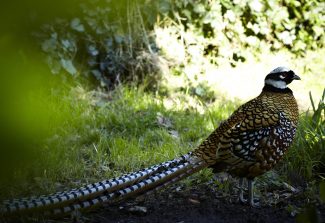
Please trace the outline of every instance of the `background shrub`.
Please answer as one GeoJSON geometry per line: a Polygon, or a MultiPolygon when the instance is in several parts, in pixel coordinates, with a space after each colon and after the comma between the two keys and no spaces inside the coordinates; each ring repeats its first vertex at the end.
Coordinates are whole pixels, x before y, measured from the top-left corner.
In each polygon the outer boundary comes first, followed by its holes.
{"type": "Polygon", "coordinates": [[[163,53],[156,43],[159,33],[155,31],[155,26],[167,27],[171,30],[176,30],[176,35],[187,47],[184,61],[193,59],[193,55],[188,52],[193,45],[198,46],[203,56],[209,59],[212,64],[218,64],[226,61],[235,67],[238,61],[244,62],[248,54],[257,54],[263,50],[270,50],[275,51],[286,48],[297,56],[302,56],[309,49],[315,49],[324,46],[325,12],[325,3],[311,0],[302,1],[290,0],[273,0],[269,1],[249,0],[240,1],[220,0],[206,0],[198,2],[194,0],[177,1],[173,0],[161,0],[157,1],[147,0],[125,0],[119,1],[98,0],[90,2],[84,1],[79,6],[81,11],[70,19],[61,18],[45,26],[38,34],[42,41],[41,47],[46,54],[46,60],[54,74],[64,70],[71,75],[76,76],[81,73],[83,77],[94,78],[103,86],[112,87],[116,82],[127,81],[145,82],[149,86],[155,86],[160,78],[163,65],[162,60],[163,53]],[[190,37],[185,33],[191,33],[190,37]]]}

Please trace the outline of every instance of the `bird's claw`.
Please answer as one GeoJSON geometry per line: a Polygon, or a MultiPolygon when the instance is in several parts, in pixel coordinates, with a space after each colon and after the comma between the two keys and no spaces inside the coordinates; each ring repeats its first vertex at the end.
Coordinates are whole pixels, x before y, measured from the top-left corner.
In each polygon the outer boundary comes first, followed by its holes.
{"type": "Polygon", "coordinates": [[[256,202],[253,200],[249,202],[249,205],[253,208],[260,208],[261,206],[259,201],[256,202]]]}
{"type": "Polygon", "coordinates": [[[244,198],[244,197],[240,195],[238,199],[241,204],[245,204],[250,206],[251,207],[256,208],[260,208],[261,205],[259,201],[254,201],[257,199],[255,199],[251,201],[248,201],[250,200],[244,198]]]}
{"type": "Polygon", "coordinates": [[[239,197],[239,202],[243,204],[245,204],[249,201],[248,200],[244,198],[243,194],[240,194],[239,197]]]}

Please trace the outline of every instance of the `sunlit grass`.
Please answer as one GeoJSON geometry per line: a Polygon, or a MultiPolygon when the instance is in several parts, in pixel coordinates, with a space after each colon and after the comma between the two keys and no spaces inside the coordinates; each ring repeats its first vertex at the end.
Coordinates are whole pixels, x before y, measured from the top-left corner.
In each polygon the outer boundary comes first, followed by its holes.
{"type": "Polygon", "coordinates": [[[145,92],[134,87],[119,87],[112,92],[108,93],[92,91],[88,91],[81,87],[75,87],[68,91],[65,89],[61,91],[57,89],[49,95],[40,95],[33,99],[46,103],[46,111],[51,114],[46,123],[47,127],[48,137],[42,138],[34,145],[39,154],[23,169],[16,169],[13,181],[1,185],[2,197],[46,193],[66,188],[77,187],[84,183],[94,182],[132,171],[168,160],[192,150],[217,126],[220,121],[226,117],[234,110],[235,104],[219,100],[211,104],[203,105],[197,97],[183,94],[168,98],[145,92]],[[177,104],[173,107],[171,103],[167,109],[163,102],[167,100],[177,104]],[[206,106],[204,110],[198,107],[206,106]]]}
{"type": "MultiPolygon", "coordinates": [[[[1,185],[1,197],[4,198],[47,193],[64,189],[81,186],[82,184],[94,182],[113,177],[171,159],[192,150],[218,126],[220,122],[228,117],[238,106],[242,102],[230,100],[219,96],[211,100],[205,100],[194,92],[181,90],[164,96],[144,91],[136,87],[121,86],[110,92],[87,90],[87,87],[76,86],[72,87],[60,87],[41,89],[31,95],[30,105],[39,105],[42,110],[36,113],[42,116],[42,126],[37,129],[43,131],[39,138],[33,140],[33,152],[38,154],[23,167],[8,171],[13,173],[13,178],[1,185]]],[[[294,146],[285,161],[280,164],[283,168],[279,168],[281,175],[293,170],[300,174],[311,177],[315,162],[320,162],[314,158],[323,153],[323,148],[317,148],[322,145],[317,142],[313,144],[313,154],[309,153],[310,148],[304,147],[309,140],[306,132],[312,128],[308,117],[302,116],[299,132],[294,146]]],[[[204,181],[212,176],[208,170],[194,178],[198,181],[204,181]]]]}

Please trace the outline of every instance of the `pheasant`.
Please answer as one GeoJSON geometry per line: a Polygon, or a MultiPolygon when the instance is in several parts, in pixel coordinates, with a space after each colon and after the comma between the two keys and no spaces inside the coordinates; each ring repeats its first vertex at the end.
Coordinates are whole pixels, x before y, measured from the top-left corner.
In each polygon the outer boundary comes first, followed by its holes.
{"type": "Polygon", "coordinates": [[[243,184],[245,177],[248,182],[248,202],[251,206],[255,206],[253,190],[255,178],[272,169],[282,158],[292,143],[295,135],[298,122],[298,107],[292,92],[287,86],[294,80],[300,80],[299,76],[289,69],[284,67],[278,67],[265,76],[265,83],[260,95],[242,105],[226,120],[216,129],[193,151],[172,160],[109,180],[102,181],[69,191],[59,192],[46,196],[17,199],[3,201],[0,205],[0,214],[5,215],[42,213],[48,215],[66,214],[77,210],[95,206],[105,203],[112,203],[128,197],[145,193],[166,186],[190,175],[206,167],[212,168],[214,172],[227,172],[239,178],[239,200],[245,202],[243,190],[243,184]]]}

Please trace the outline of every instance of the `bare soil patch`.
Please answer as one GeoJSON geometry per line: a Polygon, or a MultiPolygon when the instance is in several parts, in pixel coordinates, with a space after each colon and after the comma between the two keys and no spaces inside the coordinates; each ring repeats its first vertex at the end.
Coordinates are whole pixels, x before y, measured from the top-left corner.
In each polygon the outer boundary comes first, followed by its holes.
{"type": "MultiPolygon", "coordinates": [[[[203,184],[191,189],[178,191],[177,186],[169,188],[163,191],[153,193],[125,201],[112,205],[108,205],[91,213],[86,214],[85,218],[86,222],[113,223],[151,223],[155,222],[160,223],[168,223],[172,222],[179,223],[189,223],[228,222],[248,222],[252,223],[259,222],[296,222],[296,219],[287,208],[292,204],[296,206],[304,207],[305,205],[298,196],[294,196],[284,202],[280,202],[275,205],[268,205],[264,204],[259,208],[253,208],[238,202],[235,195],[230,195],[223,198],[210,187],[203,184]],[[140,210],[136,210],[140,205],[140,210]]],[[[325,211],[324,206],[318,206],[317,210],[320,220],[325,220],[325,211]]]]}

